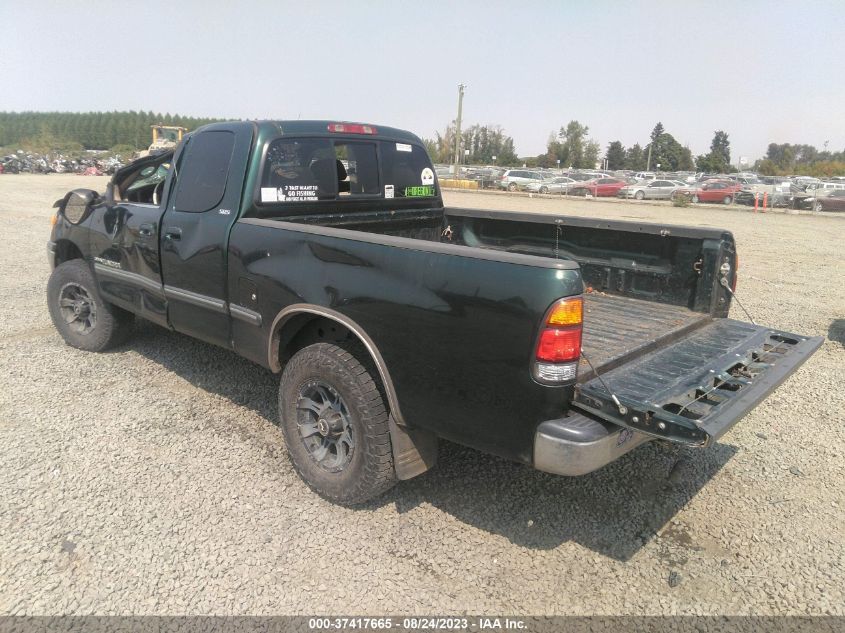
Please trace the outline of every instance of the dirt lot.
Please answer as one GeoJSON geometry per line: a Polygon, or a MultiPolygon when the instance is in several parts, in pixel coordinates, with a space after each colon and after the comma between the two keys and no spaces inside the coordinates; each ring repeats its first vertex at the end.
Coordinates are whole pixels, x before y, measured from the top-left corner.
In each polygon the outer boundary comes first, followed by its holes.
{"type": "Polygon", "coordinates": [[[845,365],[845,217],[750,212],[718,207],[677,209],[664,205],[448,193],[446,204],[723,227],[735,232],[741,254],[739,296],[759,323],[829,339],[804,367],[711,450],[687,452],[669,480],[676,453],[648,444],[601,471],[575,480],[552,476],[444,443],[437,469],[399,486],[381,500],[357,511],[332,506],[313,495],[292,471],[275,419],[276,377],[227,352],[143,323],[130,344],[109,354],[91,355],[66,347],[51,326],[45,303],[50,205],[69,188],[87,185],[104,189],[105,178],[0,175],[0,365],[4,378],[0,394],[0,614],[28,613],[239,614],[310,613],[734,614],[845,613],[845,399],[842,376],[845,365]]]}

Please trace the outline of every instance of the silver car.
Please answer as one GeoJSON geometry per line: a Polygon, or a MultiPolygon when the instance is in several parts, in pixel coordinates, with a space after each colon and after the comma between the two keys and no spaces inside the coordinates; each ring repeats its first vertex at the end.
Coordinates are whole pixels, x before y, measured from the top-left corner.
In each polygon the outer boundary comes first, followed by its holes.
{"type": "Polygon", "coordinates": [[[525,169],[512,169],[506,171],[497,182],[498,188],[507,190],[512,192],[525,188],[528,184],[540,182],[544,180],[544,176],[539,172],[525,169]]]}
{"type": "Polygon", "coordinates": [[[680,181],[666,180],[653,180],[651,181],[644,181],[624,187],[617,192],[617,196],[623,198],[634,198],[638,200],[648,199],[670,199],[675,191],[680,188],[688,186],[680,181]]]}
{"type": "Polygon", "coordinates": [[[536,193],[547,194],[552,193],[565,194],[569,186],[577,181],[571,178],[563,176],[559,176],[538,182],[532,182],[525,187],[525,191],[536,193]]]}

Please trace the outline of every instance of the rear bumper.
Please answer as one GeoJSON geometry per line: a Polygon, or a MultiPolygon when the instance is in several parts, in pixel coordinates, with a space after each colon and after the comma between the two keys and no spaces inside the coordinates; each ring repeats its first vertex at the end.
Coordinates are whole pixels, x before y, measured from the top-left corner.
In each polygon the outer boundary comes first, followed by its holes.
{"type": "Polygon", "coordinates": [[[587,474],[617,459],[634,448],[652,439],[650,436],[602,421],[596,420],[571,411],[567,417],[543,422],[539,425],[535,434],[533,464],[536,469],[560,475],[575,476],[587,474]]]}

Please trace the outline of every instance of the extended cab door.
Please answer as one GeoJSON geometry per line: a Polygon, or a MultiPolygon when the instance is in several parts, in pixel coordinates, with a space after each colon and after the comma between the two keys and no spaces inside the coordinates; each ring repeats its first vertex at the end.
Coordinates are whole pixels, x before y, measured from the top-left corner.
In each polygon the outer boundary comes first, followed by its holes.
{"type": "Polygon", "coordinates": [[[177,165],[175,189],[163,217],[160,240],[162,271],[170,324],[176,330],[215,344],[230,348],[228,300],[226,288],[227,244],[230,229],[237,217],[254,126],[248,123],[212,125],[190,135],[177,165]]]}
{"type": "Polygon", "coordinates": [[[101,294],[111,302],[159,324],[167,326],[165,299],[162,284],[159,254],[158,228],[164,209],[171,179],[173,152],[142,159],[118,171],[111,184],[111,192],[102,212],[94,214],[91,221],[90,243],[93,265],[101,294]]]}

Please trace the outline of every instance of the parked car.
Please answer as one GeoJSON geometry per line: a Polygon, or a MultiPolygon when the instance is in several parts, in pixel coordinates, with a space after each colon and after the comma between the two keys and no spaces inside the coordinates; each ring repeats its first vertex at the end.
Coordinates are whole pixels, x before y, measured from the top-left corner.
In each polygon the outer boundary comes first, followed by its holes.
{"type": "Polygon", "coordinates": [[[647,181],[657,179],[655,172],[636,172],[632,176],[638,180],[643,180],[647,181]]]}
{"type": "Polygon", "coordinates": [[[497,183],[498,188],[512,192],[523,189],[529,184],[535,182],[539,182],[545,179],[543,174],[536,171],[520,169],[512,169],[505,172],[497,183]]]}
{"type": "Polygon", "coordinates": [[[625,180],[614,178],[599,178],[584,182],[571,184],[567,191],[567,194],[584,196],[591,195],[595,197],[609,197],[616,196],[619,190],[629,184],[625,180]]]}
{"type": "Polygon", "coordinates": [[[655,180],[653,181],[643,181],[623,187],[618,191],[617,196],[621,198],[634,198],[640,200],[647,199],[669,199],[676,190],[687,187],[687,184],[678,181],[666,180],[655,180]]]}
{"type": "Polygon", "coordinates": [[[731,204],[734,199],[734,195],[741,189],[741,185],[733,181],[713,180],[709,180],[696,187],[690,187],[680,188],[673,193],[672,197],[679,196],[688,196],[693,203],[701,202],[722,202],[725,204],[731,204]]]}
{"type": "Polygon", "coordinates": [[[560,176],[538,182],[532,182],[525,187],[525,191],[544,194],[554,193],[559,194],[565,194],[570,186],[577,181],[569,177],[563,176],[560,176]]]}
{"type": "MultiPolygon", "coordinates": [[[[651,439],[660,439],[690,447],[709,447],[801,365],[825,340],[727,318],[737,277],[736,243],[729,230],[444,208],[436,175],[420,138],[408,132],[383,126],[300,120],[294,121],[213,123],[188,134],[175,150],[141,159],[117,171],[104,193],[78,188],[59,201],[47,250],[52,271],[47,286],[48,307],[54,326],[69,345],[91,352],[102,351],[130,337],[135,316],[235,352],[280,376],[277,402],[280,428],[294,469],[315,492],[336,503],[359,504],[379,495],[399,481],[421,474],[436,464],[439,437],[554,473],[577,476],[595,470],[651,439]],[[164,166],[165,180],[151,179],[164,166]]],[[[79,371],[102,374],[107,369],[91,354],[78,355],[79,371]]],[[[158,406],[152,386],[148,406],[158,406]]]]}
{"type": "Polygon", "coordinates": [[[802,203],[803,208],[810,208],[816,211],[845,211],[845,189],[825,189],[817,191],[813,197],[803,198],[802,203]]]}

